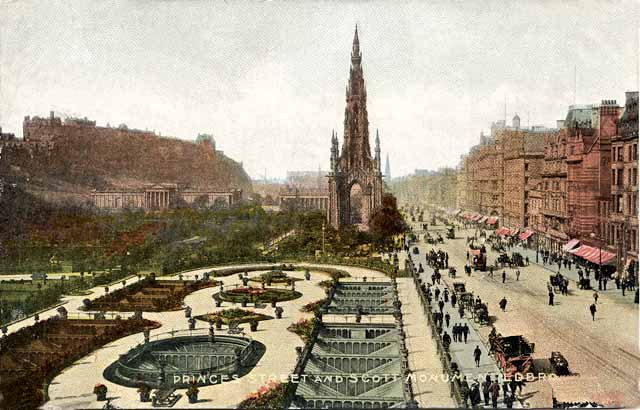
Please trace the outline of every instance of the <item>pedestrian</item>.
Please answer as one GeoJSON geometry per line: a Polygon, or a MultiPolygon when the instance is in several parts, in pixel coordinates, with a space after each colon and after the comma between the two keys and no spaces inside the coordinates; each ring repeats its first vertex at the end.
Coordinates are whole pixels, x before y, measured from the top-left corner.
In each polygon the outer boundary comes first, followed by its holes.
{"type": "Polygon", "coordinates": [[[516,280],[519,281],[520,273],[519,269],[517,270],[516,271],[516,280]]]}
{"type": "Polygon", "coordinates": [[[447,288],[445,288],[443,296],[444,296],[444,302],[447,303],[449,302],[449,293],[447,288]]]}
{"type": "Polygon", "coordinates": [[[467,377],[465,375],[462,381],[460,391],[463,403],[463,405],[466,409],[468,407],[467,402],[468,399],[470,394],[470,389],[467,381],[467,377]]]}
{"type": "Polygon", "coordinates": [[[595,305],[596,303],[597,305],[598,297],[598,293],[596,290],[593,295],[595,305]]]}
{"type": "Polygon", "coordinates": [[[480,364],[481,350],[480,350],[478,345],[476,345],[476,347],[473,352],[475,361],[476,367],[479,367],[480,364]]]}
{"type": "Polygon", "coordinates": [[[464,306],[461,304],[459,304],[459,310],[458,308],[459,315],[461,319],[464,317],[464,306]]]}
{"type": "Polygon", "coordinates": [[[529,258],[527,255],[525,258],[526,266],[529,266],[530,263],[529,258]]]}
{"type": "Polygon", "coordinates": [[[492,402],[492,406],[493,408],[497,408],[498,396],[499,398],[500,387],[498,383],[498,380],[497,375],[495,379],[493,382],[490,387],[490,391],[492,402]]]}
{"type": "Polygon", "coordinates": [[[508,408],[513,408],[513,404],[515,400],[514,393],[510,393],[506,395],[504,401],[507,409],[508,408]]]}
{"type": "Polygon", "coordinates": [[[440,289],[436,287],[435,290],[435,299],[439,299],[440,291],[440,289]]]}
{"type": "Polygon", "coordinates": [[[489,406],[490,394],[490,388],[492,383],[489,375],[486,375],[485,380],[482,384],[482,390],[484,401],[485,406],[489,406]]]}
{"type": "Polygon", "coordinates": [[[477,379],[472,384],[470,396],[471,404],[473,408],[477,408],[478,405],[481,401],[479,386],[479,383],[477,379]]]}
{"type": "Polygon", "coordinates": [[[449,350],[449,346],[451,343],[451,338],[447,332],[445,330],[442,336],[442,342],[445,349],[447,351],[449,350]]]}
{"type": "Polygon", "coordinates": [[[548,304],[551,306],[555,305],[554,304],[554,295],[553,291],[550,291],[548,295],[549,297],[548,304]]]}
{"type": "Polygon", "coordinates": [[[469,261],[470,255],[468,251],[466,253],[466,260],[469,261]]]}
{"type": "Polygon", "coordinates": [[[439,300],[438,305],[441,313],[443,312],[444,304],[445,303],[441,300],[439,300]]]}
{"type": "Polygon", "coordinates": [[[450,314],[447,312],[444,317],[447,329],[449,327],[450,321],[450,314]]]}
{"type": "Polygon", "coordinates": [[[457,297],[455,293],[454,292],[451,296],[451,306],[454,307],[455,307],[455,305],[457,301],[457,297]]]}
{"type": "Polygon", "coordinates": [[[509,382],[509,388],[514,397],[516,393],[517,384],[518,384],[515,379],[515,377],[512,377],[509,382]]]}
{"type": "Polygon", "coordinates": [[[469,328],[467,324],[466,322],[462,328],[462,333],[464,338],[464,342],[465,344],[467,343],[467,339],[469,332],[469,328]]]}
{"type": "Polygon", "coordinates": [[[503,270],[502,275],[502,283],[504,284],[506,280],[506,272],[507,271],[503,270]]]}
{"type": "Polygon", "coordinates": [[[605,290],[606,292],[607,288],[607,283],[608,279],[605,277],[603,280],[603,290],[605,290]]]}
{"type": "Polygon", "coordinates": [[[595,321],[595,315],[597,310],[596,307],[595,303],[590,305],[590,312],[592,317],[592,321],[595,321]]]}
{"type": "Polygon", "coordinates": [[[503,381],[502,385],[503,395],[504,399],[506,399],[508,395],[509,389],[508,383],[504,378],[503,381]]]}
{"type": "Polygon", "coordinates": [[[627,285],[627,284],[626,280],[622,280],[621,287],[622,291],[622,295],[625,296],[625,292],[627,285]]]}

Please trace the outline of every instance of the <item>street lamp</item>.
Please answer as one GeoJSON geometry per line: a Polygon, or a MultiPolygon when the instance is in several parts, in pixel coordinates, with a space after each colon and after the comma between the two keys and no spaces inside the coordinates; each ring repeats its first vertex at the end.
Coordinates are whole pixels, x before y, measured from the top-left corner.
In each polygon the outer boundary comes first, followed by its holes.
{"type": "Polygon", "coordinates": [[[601,266],[602,262],[601,255],[602,257],[600,239],[596,237],[596,234],[592,232],[590,235],[591,238],[597,241],[598,245],[599,253],[599,262],[597,271],[598,273],[598,290],[602,290],[602,277],[601,266]]]}

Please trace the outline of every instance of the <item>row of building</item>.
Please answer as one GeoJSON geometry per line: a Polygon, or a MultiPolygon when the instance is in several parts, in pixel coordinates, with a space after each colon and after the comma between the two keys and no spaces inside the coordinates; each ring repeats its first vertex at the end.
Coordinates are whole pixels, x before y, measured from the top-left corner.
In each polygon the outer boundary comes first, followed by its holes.
{"type": "Polygon", "coordinates": [[[620,107],[615,100],[604,100],[599,104],[570,106],[565,119],[558,121],[557,128],[533,127],[521,127],[518,115],[514,116],[511,127],[501,120],[493,124],[490,136],[481,135],[480,142],[462,157],[458,170],[456,191],[458,208],[485,216],[496,224],[516,230],[529,230],[535,233],[538,245],[552,251],[560,252],[568,241],[574,240],[615,253],[617,262],[637,260],[638,250],[638,92],[626,92],[625,107],[620,107]]]}

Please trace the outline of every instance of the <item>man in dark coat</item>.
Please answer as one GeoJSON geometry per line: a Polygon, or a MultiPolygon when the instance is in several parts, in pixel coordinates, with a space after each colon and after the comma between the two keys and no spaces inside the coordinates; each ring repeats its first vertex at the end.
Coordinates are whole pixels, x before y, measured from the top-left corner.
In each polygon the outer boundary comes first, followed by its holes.
{"type": "Polygon", "coordinates": [[[450,314],[447,312],[444,316],[445,321],[447,329],[449,327],[450,321],[450,314]]]}
{"type": "Polygon", "coordinates": [[[441,299],[438,303],[439,308],[441,313],[443,312],[444,304],[444,303],[441,299]]]}
{"type": "Polygon", "coordinates": [[[548,296],[549,296],[549,300],[548,304],[551,306],[555,305],[554,304],[554,295],[553,291],[549,291],[548,296]]]}
{"type": "Polygon", "coordinates": [[[481,350],[480,350],[478,345],[477,345],[473,352],[475,361],[476,367],[479,367],[481,354],[481,350]]]}
{"type": "Polygon", "coordinates": [[[500,307],[503,312],[505,311],[507,303],[507,301],[505,297],[504,297],[500,300],[499,305],[500,307]]]}
{"type": "Polygon", "coordinates": [[[484,400],[485,407],[489,405],[490,397],[490,387],[492,383],[489,375],[486,375],[485,381],[482,384],[482,389],[484,400]]]}
{"type": "Polygon", "coordinates": [[[477,379],[472,384],[470,397],[471,403],[473,408],[476,408],[481,401],[480,391],[479,387],[479,383],[477,379]]]}
{"type": "Polygon", "coordinates": [[[590,305],[590,312],[592,317],[592,321],[595,321],[595,315],[597,310],[596,307],[595,303],[594,303],[590,305]]]}
{"type": "Polygon", "coordinates": [[[444,345],[446,351],[447,349],[448,351],[449,346],[451,343],[451,338],[447,332],[445,330],[442,336],[443,347],[444,345]]]}
{"type": "Polygon", "coordinates": [[[462,328],[462,332],[464,339],[464,343],[467,343],[467,339],[469,331],[469,328],[466,322],[462,328]]]}
{"type": "Polygon", "coordinates": [[[450,301],[451,299],[451,306],[454,307],[455,307],[455,305],[457,301],[457,297],[455,293],[454,292],[451,296],[450,301]]]}

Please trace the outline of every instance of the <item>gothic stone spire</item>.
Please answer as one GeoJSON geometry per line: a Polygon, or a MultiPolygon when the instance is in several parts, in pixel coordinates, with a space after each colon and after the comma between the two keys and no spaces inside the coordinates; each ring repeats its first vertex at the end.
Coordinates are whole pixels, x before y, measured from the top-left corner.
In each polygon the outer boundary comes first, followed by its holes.
{"type": "Polygon", "coordinates": [[[371,166],[372,161],[369,141],[368,124],[369,126],[366,104],[366,93],[361,59],[362,55],[360,51],[358,32],[356,27],[352,48],[350,74],[347,89],[344,128],[344,142],[342,149],[340,162],[343,169],[348,169],[352,167],[359,167],[365,169],[371,166]]]}

